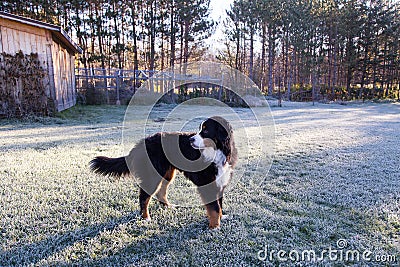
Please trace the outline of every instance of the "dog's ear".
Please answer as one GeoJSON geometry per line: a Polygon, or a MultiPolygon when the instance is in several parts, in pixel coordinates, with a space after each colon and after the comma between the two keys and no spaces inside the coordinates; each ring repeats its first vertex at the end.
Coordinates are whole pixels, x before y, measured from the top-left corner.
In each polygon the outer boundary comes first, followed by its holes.
{"type": "Polygon", "coordinates": [[[232,129],[228,126],[230,125],[224,125],[219,122],[217,133],[219,141],[221,142],[222,147],[222,151],[227,158],[228,158],[231,153],[231,140],[230,138],[232,129]]]}
{"type": "Polygon", "coordinates": [[[228,130],[230,129],[226,129],[220,122],[217,122],[218,125],[217,130],[217,135],[219,140],[223,142],[225,142],[228,137],[229,139],[229,135],[228,130]]]}

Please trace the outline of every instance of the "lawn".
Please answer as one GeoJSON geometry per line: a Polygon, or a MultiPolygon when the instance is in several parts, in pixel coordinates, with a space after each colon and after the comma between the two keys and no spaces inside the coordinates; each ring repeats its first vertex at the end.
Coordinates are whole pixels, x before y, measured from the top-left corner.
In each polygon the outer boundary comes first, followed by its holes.
{"type": "MultiPolygon", "coordinates": [[[[94,175],[88,168],[88,162],[97,155],[120,156],[143,135],[143,128],[131,129],[132,143],[122,145],[122,131],[126,129],[123,123],[126,106],[78,106],[53,118],[31,118],[24,120],[0,121],[0,266],[61,266],[78,265],[101,266],[278,266],[293,266],[298,263],[304,266],[398,266],[400,261],[400,105],[395,103],[379,104],[361,104],[337,105],[286,104],[283,108],[271,107],[274,125],[268,122],[264,125],[272,135],[262,141],[268,149],[266,156],[237,138],[239,151],[247,157],[237,167],[237,177],[225,196],[224,209],[229,216],[222,224],[220,230],[208,230],[204,209],[198,203],[198,197],[193,188],[182,176],[178,176],[171,193],[171,200],[181,205],[173,209],[165,209],[153,200],[150,206],[152,222],[141,221],[138,214],[137,187],[133,179],[125,178],[117,180],[94,175]],[[258,169],[256,165],[259,158],[265,160],[258,169]]],[[[149,132],[155,131],[169,111],[169,106],[157,108],[157,118],[152,120],[149,132]]],[[[203,114],[204,109],[224,116],[216,107],[193,106],[190,114],[203,114]]],[[[178,123],[186,119],[187,112],[179,112],[174,121],[178,123]]],[[[233,111],[246,117],[250,111],[238,108],[233,111]]],[[[243,134],[247,130],[235,128],[235,132],[243,134]]],[[[192,125],[199,125],[195,119],[192,125]]]]}

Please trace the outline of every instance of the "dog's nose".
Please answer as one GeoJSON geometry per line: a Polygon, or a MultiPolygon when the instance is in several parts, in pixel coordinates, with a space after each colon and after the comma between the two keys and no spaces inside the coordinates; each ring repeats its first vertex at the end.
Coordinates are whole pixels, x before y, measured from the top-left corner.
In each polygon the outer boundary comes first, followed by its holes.
{"type": "Polygon", "coordinates": [[[189,140],[192,144],[195,140],[195,137],[193,136],[194,137],[190,137],[189,140]]]}

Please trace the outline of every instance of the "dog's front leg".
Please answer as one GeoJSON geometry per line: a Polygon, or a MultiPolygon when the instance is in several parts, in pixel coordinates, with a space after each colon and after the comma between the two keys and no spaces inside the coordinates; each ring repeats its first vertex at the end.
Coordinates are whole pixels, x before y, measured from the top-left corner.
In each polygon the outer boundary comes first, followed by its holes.
{"type": "Polygon", "coordinates": [[[219,227],[220,225],[221,218],[222,214],[222,210],[220,205],[219,202],[219,195],[220,191],[214,180],[213,182],[206,185],[200,186],[199,185],[198,190],[200,194],[202,200],[205,205],[209,222],[209,228],[211,229],[215,229],[219,227]]]}
{"type": "Polygon", "coordinates": [[[226,219],[230,217],[229,216],[224,214],[223,209],[223,190],[221,190],[221,193],[220,191],[218,201],[221,211],[221,221],[226,219]]]}
{"type": "Polygon", "coordinates": [[[222,209],[220,208],[219,201],[218,202],[217,200],[210,203],[206,204],[207,215],[209,220],[209,229],[214,229],[219,228],[222,214],[222,209]]]}

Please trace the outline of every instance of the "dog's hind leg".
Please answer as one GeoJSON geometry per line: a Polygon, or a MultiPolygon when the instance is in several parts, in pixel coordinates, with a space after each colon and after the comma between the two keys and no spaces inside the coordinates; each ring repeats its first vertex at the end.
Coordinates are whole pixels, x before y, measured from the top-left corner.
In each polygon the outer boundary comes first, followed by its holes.
{"type": "Polygon", "coordinates": [[[159,190],[156,194],[156,196],[160,203],[161,203],[167,207],[171,207],[171,205],[168,200],[168,190],[169,186],[175,177],[176,169],[171,167],[165,174],[161,182],[161,185],[159,190]]]}
{"type": "Polygon", "coordinates": [[[149,212],[148,207],[151,197],[146,191],[141,188],[140,187],[139,197],[140,209],[140,213],[143,219],[148,220],[150,220],[150,216],[149,212]]]}
{"type": "Polygon", "coordinates": [[[140,186],[139,199],[140,209],[140,213],[143,219],[150,221],[150,216],[148,207],[152,196],[157,192],[161,184],[161,181],[156,179],[148,179],[146,183],[141,183],[140,186]]]}

